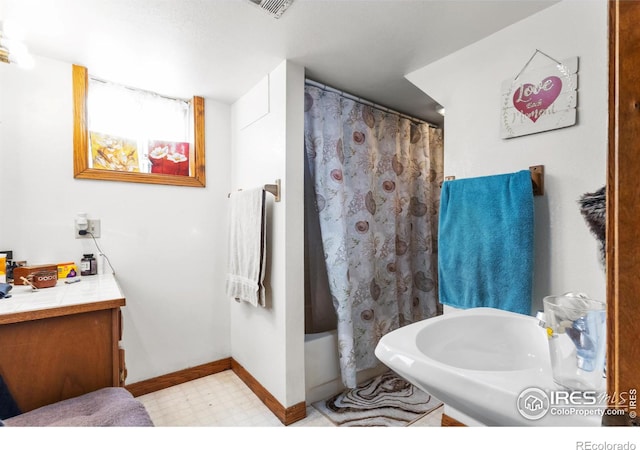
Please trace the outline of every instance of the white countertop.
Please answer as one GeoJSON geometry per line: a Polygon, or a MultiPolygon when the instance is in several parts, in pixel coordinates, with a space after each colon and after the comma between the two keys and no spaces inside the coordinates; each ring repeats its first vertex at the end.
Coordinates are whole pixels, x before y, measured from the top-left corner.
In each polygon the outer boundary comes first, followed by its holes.
{"type": "Polygon", "coordinates": [[[0,299],[0,316],[4,315],[45,309],[62,307],[113,300],[124,299],[124,296],[113,274],[102,274],[104,275],[81,276],[79,283],[65,284],[64,279],[58,280],[57,285],[49,288],[42,288],[35,291],[29,286],[22,285],[14,286],[10,293],[12,297],[0,299]]]}

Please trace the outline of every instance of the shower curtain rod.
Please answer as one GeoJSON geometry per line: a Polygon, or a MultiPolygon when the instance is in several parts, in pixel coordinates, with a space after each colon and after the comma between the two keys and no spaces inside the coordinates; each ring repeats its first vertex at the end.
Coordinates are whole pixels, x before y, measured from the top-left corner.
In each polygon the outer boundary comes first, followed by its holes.
{"type": "Polygon", "coordinates": [[[334,88],[310,79],[305,79],[305,83],[319,88],[328,91],[336,93],[342,96],[385,112],[391,113],[410,120],[410,121],[428,125],[432,128],[439,128],[439,126],[418,118],[412,117],[389,108],[359,97],[338,89],[334,88]]]}

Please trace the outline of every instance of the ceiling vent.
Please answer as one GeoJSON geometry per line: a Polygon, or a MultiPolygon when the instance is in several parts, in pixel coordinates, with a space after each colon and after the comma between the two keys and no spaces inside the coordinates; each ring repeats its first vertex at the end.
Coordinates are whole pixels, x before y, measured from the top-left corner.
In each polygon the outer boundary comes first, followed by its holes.
{"type": "Polygon", "coordinates": [[[289,7],[294,0],[248,0],[255,4],[268,13],[273,17],[280,18],[282,15],[289,7]]]}

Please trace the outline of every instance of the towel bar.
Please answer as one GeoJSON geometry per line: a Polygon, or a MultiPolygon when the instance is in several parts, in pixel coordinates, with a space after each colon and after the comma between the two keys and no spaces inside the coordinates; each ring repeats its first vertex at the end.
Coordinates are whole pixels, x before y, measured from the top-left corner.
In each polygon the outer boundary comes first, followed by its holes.
{"type": "MultiPolygon", "coordinates": [[[[533,191],[533,196],[540,196],[544,195],[544,165],[538,165],[536,166],[530,166],[529,168],[531,175],[533,191]]],[[[446,176],[445,181],[455,180],[455,176],[446,176]]]]}
{"type": "Polygon", "coordinates": [[[267,184],[264,186],[264,190],[273,194],[275,198],[275,202],[279,202],[280,200],[280,194],[281,184],[280,179],[277,179],[275,183],[276,184],[267,184]]]}
{"type": "MultiPolygon", "coordinates": [[[[266,191],[274,195],[275,199],[275,202],[280,202],[281,198],[280,194],[281,192],[281,180],[277,179],[274,184],[265,184],[263,188],[266,191]]],[[[229,192],[228,196],[229,198],[231,194],[229,192]]]]}

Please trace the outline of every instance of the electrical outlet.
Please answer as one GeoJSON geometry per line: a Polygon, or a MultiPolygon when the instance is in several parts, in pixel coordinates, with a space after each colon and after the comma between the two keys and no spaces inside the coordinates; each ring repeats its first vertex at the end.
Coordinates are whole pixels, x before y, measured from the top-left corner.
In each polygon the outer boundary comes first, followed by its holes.
{"type": "Polygon", "coordinates": [[[99,238],[101,229],[100,223],[100,219],[87,219],[87,225],[86,229],[87,233],[83,235],[79,234],[79,230],[76,225],[75,234],[76,239],[82,239],[89,238],[87,239],[95,238],[99,238]]]}

